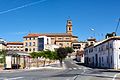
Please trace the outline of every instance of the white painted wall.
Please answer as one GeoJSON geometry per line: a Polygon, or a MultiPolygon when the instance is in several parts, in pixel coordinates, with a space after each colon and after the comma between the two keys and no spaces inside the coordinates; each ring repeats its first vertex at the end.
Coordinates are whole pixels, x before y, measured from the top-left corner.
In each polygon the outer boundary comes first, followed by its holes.
{"type": "MultiPolygon", "coordinates": [[[[94,51],[90,53],[85,53],[85,58],[86,57],[88,57],[90,59],[90,63],[88,65],[92,66],[91,65],[91,62],[93,64],[94,62],[94,66],[96,64],[96,60],[95,57],[96,59],[95,54],[99,55],[98,56],[98,67],[109,68],[111,68],[120,69],[120,40],[119,39],[115,40],[113,40],[115,39],[104,42],[101,44],[96,46],[96,44],[93,49],[94,49],[94,51]],[[93,59],[94,56],[94,61],[93,59]]],[[[91,50],[89,49],[93,47],[89,47],[85,49],[85,52],[88,50],[91,50]]]]}

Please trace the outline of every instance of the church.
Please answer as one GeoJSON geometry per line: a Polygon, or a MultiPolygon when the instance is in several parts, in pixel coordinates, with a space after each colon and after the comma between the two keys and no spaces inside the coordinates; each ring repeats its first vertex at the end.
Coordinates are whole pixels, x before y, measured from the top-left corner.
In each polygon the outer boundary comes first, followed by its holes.
{"type": "MultiPolygon", "coordinates": [[[[77,42],[78,42],[78,37],[73,35],[72,32],[72,22],[69,18],[69,20],[67,20],[66,28],[66,32],[64,33],[48,33],[44,34],[38,33],[31,33],[26,36],[22,37],[24,38],[24,43],[23,41],[24,45],[24,51],[29,52],[39,51],[38,46],[39,46],[38,39],[40,36],[45,36],[50,38],[50,44],[53,45],[57,45],[61,47],[72,47],[72,43],[77,42]]],[[[48,42],[48,39],[47,40],[48,42]]]]}

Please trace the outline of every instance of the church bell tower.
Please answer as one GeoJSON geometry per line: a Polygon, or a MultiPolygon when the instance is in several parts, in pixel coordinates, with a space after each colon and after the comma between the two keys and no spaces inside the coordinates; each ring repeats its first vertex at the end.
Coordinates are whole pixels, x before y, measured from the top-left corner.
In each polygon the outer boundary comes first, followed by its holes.
{"type": "Polygon", "coordinates": [[[69,20],[67,20],[66,29],[66,33],[73,35],[72,34],[72,22],[69,18],[69,20]]]}

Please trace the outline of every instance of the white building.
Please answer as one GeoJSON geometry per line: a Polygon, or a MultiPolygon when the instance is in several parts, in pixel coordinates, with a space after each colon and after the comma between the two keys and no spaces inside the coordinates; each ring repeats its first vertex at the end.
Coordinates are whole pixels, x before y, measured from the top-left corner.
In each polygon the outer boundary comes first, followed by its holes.
{"type": "Polygon", "coordinates": [[[84,50],[86,43],[86,42],[79,41],[81,42],[76,42],[72,43],[72,48],[74,49],[74,53],[76,57],[77,61],[84,63],[84,50]]]}
{"type": "Polygon", "coordinates": [[[54,51],[60,47],[60,46],[52,44],[46,44],[45,46],[45,50],[47,50],[54,51]]]}
{"type": "Polygon", "coordinates": [[[10,51],[23,51],[23,42],[7,42],[7,50],[10,51]]]}
{"type": "Polygon", "coordinates": [[[113,36],[115,37],[111,37],[107,39],[103,40],[99,42],[94,43],[94,44],[89,46],[85,48],[85,64],[88,66],[94,67],[107,68],[120,69],[120,36],[113,36]]]}
{"type": "Polygon", "coordinates": [[[4,39],[0,38],[0,51],[5,50],[6,50],[6,41],[4,39]]]}
{"type": "MultiPolygon", "coordinates": [[[[38,51],[46,50],[46,45],[50,45],[51,43],[51,38],[46,36],[39,36],[38,39],[38,51]]],[[[48,47],[47,46],[47,48],[48,48],[48,47]]]]}

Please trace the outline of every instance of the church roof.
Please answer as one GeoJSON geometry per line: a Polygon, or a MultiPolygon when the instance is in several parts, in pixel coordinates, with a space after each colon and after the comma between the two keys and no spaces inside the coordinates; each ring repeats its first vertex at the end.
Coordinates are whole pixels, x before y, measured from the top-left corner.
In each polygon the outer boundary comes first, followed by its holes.
{"type": "Polygon", "coordinates": [[[63,36],[68,37],[72,37],[79,38],[76,36],[74,36],[70,34],[66,33],[31,33],[26,36],[23,37],[25,38],[36,37],[41,36],[54,37],[65,37],[63,36]]]}

